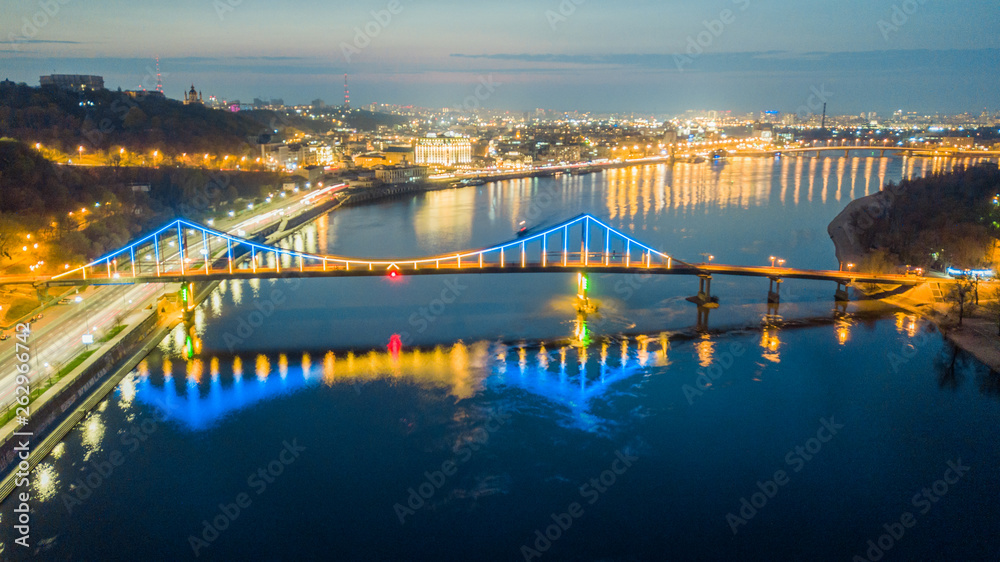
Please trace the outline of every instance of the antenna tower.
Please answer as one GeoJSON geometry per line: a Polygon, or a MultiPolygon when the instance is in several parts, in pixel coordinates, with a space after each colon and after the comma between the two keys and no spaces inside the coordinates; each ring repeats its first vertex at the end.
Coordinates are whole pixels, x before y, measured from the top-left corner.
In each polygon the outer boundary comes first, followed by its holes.
{"type": "Polygon", "coordinates": [[[157,54],[156,59],[156,70],[157,82],[156,91],[162,94],[163,93],[163,89],[161,75],[159,67],[159,58],[157,54]]]}

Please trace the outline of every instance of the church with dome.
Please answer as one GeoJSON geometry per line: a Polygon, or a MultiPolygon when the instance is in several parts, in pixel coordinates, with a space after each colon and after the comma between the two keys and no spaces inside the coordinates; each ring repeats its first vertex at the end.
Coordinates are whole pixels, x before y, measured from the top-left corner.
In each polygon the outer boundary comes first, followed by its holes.
{"type": "Polygon", "coordinates": [[[196,91],[194,85],[192,84],[190,91],[185,94],[184,103],[185,105],[198,104],[203,104],[202,96],[201,93],[196,91]]]}

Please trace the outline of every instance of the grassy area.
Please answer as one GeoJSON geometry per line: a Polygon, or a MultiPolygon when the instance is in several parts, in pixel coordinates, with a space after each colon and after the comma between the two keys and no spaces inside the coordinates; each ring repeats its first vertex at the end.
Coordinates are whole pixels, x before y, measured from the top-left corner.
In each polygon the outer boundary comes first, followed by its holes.
{"type": "MultiPolygon", "coordinates": [[[[47,390],[57,383],[65,376],[74,370],[93,354],[97,352],[97,348],[82,353],[75,358],[53,375],[30,391],[30,400],[29,404],[31,404],[47,390]]],[[[16,416],[16,404],[12,404],[0,417],[0,426],[4,425],[16,416]]]]}
{"type": "Polygon", "coordinates": [[[52,377],[49,380],[55,379],[57,381],[67,374],[71,372],[97,351],[97,349],[86,351],[76,357],[63,367],[52,377]]]}
{"type": "Polygon", "coordinates": [[[125,325],[120,325],[115,327],[111,330],[108,333],[98,340],[98,343],[106,343],[125,330],[129,326],[125,325]]]}
{"type": "Polygon", "coordinates": [[[32,311],[40,305],[37,299],[19,298],[13,302],[8,311],[6,317],[12,320],[19,318],[32,311]]]}

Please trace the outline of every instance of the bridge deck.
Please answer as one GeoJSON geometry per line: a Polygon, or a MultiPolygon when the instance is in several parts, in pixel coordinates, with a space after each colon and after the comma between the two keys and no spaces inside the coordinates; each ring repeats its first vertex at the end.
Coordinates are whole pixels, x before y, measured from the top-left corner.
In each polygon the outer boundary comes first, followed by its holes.
{"type": "Polygon", "coordinates": [[[121,275],[109,277],[99,276],[82,279],[61,278],[42,282],[51,286],[67,286],[113,284],[167,283],[175,282],[241,279],[340,278],[345,277],[383,277],[395,272],[400,276],[470,274],[567,273],[587,272],[598,273],[672,275],[717,275],[831,281],[844,284],[857,283],[873,283],[914,286],[927,282],[949,283],[955,280],[899,275],[876,275],[837,271],[741,266],[714,264],[664,266],[655,264],[649,267],[634,263],[629,265],[596,257],[586,264],[579,260],[565,262],[553,260],[546,263],[508,263],[504,265],[484,263],[481,267],[478,263],[459,266],[455,261],[426,266],[399,261],[389,266],[359,266],[343,267],[307,265],[287,267],[228,268],[190,269],[182,273],[178,270],[155,273],[139,273],[134,277],[121,275]]]}

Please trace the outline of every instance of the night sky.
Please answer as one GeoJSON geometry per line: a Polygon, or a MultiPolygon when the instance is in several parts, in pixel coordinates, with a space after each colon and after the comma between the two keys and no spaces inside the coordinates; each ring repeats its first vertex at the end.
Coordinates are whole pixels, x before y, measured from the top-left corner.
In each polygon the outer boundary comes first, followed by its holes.
{"type": "Polygon", "coordinates": [[[605,112],[674,113],[690,109],[797,111],[816,88],[828,93],[831,114],[900,110],[924,112],[997,111],[1000,107],[1000,9],[995,0],[846,0],[815,2],[796,0],[639,0],[619,3],[606,0],[370,0],[349,2],[337,0],[173,0],[157,3],[129,0],[0,0],[0,77],[36,85],[41,73],[103,74],[108,88],[154,88],[153,58],[159,54],[166,95],[179,99],[192,82],[205,94],[231,99],[282,98],[288,103],[307,103],[318,97],[333,105],[343,100],[343,73],[350,73],[353,106],[374,102],[457,107],[469,102],[481,81],[493,84],[479,89],[482,106],[517,111],[538,108],[605,112]]]}

